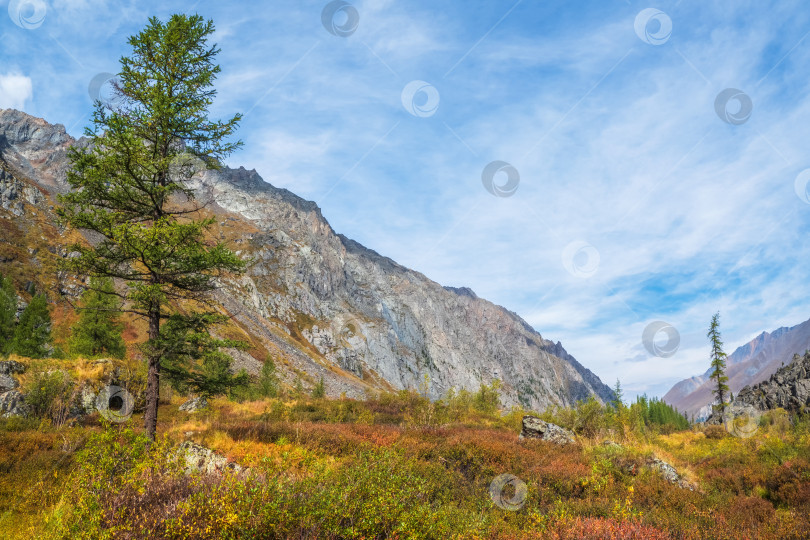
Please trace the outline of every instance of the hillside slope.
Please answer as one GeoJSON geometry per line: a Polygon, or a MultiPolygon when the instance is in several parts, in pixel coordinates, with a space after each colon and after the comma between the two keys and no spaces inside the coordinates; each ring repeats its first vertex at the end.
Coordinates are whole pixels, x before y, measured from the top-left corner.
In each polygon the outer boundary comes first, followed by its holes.
{"type": "MultiPolygon", "coordinates": [[[[224,168],[219,171],[207,171],[194,181],[195,194],[218,219],[217,234],[251,261],[246,274],[235,280],[224,280],[215,296],[253,346],[249,353],[236,354],[237,364],[256,373],[267,354],[274,358],[288,382],[299,376],[306,386],[323,377],[329,395],[360,396],[370,390],[411,388],[423,385],[430,397],[437,398],[453,387],[473,390],[496,379],[503,381],[502,398],[505,405],[521,404],[540,410],[551,404],[567,405],[593,394],[601,401],[610,400],[611,390],[566,352],[562,345],[545,339],[516,314],[476,296],[471,290],[447,288],[333,231],[316,204],[264,182],[254,170],[224,168]]],[[[48,284],[55,258],[69,255],[62,246],[69,231],[59,231],[54,221],[54,194],[67,190],[65,151],[74,141],[62,127],[11,109],[0,111],[0,167],[5,171],[0,182],[0,224],[11,232],[0,239],[0,271],[13,274],[20,283],[25,273],[39,275],[37,282],[50,289],[54,302],[60,294],[75,295],[79,287],[66,275],[58,283],[48,284]],[[31,246],[35,240],[46,244],[46,251],[31,246]]]]}

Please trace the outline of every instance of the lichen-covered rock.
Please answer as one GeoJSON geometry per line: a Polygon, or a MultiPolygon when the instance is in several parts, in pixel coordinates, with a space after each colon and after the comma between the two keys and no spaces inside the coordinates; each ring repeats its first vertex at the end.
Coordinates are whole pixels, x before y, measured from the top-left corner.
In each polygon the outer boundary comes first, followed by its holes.
{"type": "Polygon", "coordinates": [[[8,375],[0,374],[0,393],[8,392],[8,391],[17,389],[19,385],[16,380],[12,377],[8,375]]]}
{"type": "Polygon", "coordinates": [[[186,474],[199,473],[209,474],[220,473],[227,471],[238,473],[244,470],[239,464],[229,461],[227,458],[216,453],[210,449],[193,442],[187,441],[181,444],[178,451],[185,460],[186,469],[186,474]]]}
{"type": "Polygon", "coordinates": [[[0,361],[0,375],[7,375],[20,374],[24,373],[26,369],[24,365],[19,362],[10,360],[8,361],[0,361]]]}
{"type": "Polygon", "coordinates": [[[554,424],[546,422],[535,416],[527,415],[523,417],[522,426],[522,430],[519,436],[520,440],[529,438],[545,440],[561,445],[567,444],[571,444],[575,442],[575,435],[571,431],[554,424]]]}
{"type": "Polygon", "coordinates": [[[179,410],[184,411],[190,413],[197,412],[208,408],[208,404],[207,400],[203,397],[197,397],[189,400],[180,405],[179,410]]]}
{"type": "Polygon", "coordinates": [[[647,467],[661,475],[666,481],[683,489],[693,491],[697,488],[683,477],[683,476],[678,473],[674,466],[661,459],[656,457],[647,459],[646,464],[647,467]]]}
{"type": "Polygon", "coordinates": [[[27,416],[29,410],[24,401],[24,397],[18,390],[12,390],[0,394],[0,416],[6,418],[15,416],[22,417],[27,416]]]}

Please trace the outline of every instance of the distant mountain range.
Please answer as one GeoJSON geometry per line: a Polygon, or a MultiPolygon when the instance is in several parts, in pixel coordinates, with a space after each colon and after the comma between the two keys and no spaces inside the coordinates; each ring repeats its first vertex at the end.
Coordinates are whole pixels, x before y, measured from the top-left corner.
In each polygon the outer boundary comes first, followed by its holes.
{"type": "MultiPolygon", "coordinates": [[[[306,389],[322,378],[329,396],[362,397],[369,392],[418,388],[436,399],[453,388],[472,390],[500,379],[502,403],[541,410],[550,405],[569,405],[593,395],[602,403],[612,399],[613,391],[565,351],[562,344],[544,338],[515,313],[481,298],[468,288],[445,287],[335,232],[315,204],[266,182],[253,170],[224,168],[198,174],[190,187],[216,222],[213,234],[251,260],[245,275],[223,279],[215,297],[225,313],[231,315],[238,337],[252,344],[248,352],[233,351],[237,365],[257,374],[265,358],[272,358],[287,384],[300,379],[306,389]]],[[[20,288],[29,281],[48,293],[51,303],[65,306],[65,296],[78,296],[82,283],[53,269],[57,258],[70,256],[65,246],[78,233],[61,229],[55,218],[55,195],[68,191],[66,150],[88,142],[70,137],[62,125],[49,123],[19,111],[0,109],[0,271],[11,276],[20,288]]],[[[130,342],[144,339],[142,328],[130,325],[130,342]]]]}
{"type": "MultiPolygon", "coordinates": [[[[736,395],[743,387],[761,382],[768,378],[782,366],[792,363],[794,354],[804,355],[805,351],[810,349],[810,320],[792,327],[782,327],[771,332],[763,332],[748,343],[738,348],[727,357],[727,372],[729,389],[736,395]]],[[[713,382],[709,379],[711,368],[703,374],[686,379],[675,384],[662,399],[688,416],[700,420],[707,418],[711,412],[711,405],[713,401],[713,382]]]]}

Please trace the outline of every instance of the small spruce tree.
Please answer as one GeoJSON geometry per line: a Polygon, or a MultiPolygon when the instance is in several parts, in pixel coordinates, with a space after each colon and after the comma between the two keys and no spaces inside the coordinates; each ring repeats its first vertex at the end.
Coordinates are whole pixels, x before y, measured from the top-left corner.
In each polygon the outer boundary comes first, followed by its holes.
{"type": "Polygon", "coordinates": [[[102,355],[107,355],[117,358],[123,358],[126,352],[126,348],[122,336],[123,325],[119,322],[118,314],[120,309],[111,278],[92,278],[88,287],[82,295],[83,305],[80,312],[79,320],[73,329],[70,344],[70,349],[73,354],[94,357],[102,355]]]}
{"type": "Polygon", "coordinates": [[[18,323],[15,328],[14,335],[11,346],[11,350],[18,355],[33,358],[44,358],[50,353],[49,345],[51,338],[51,320],[45,296],[41,294],[36,294],[21,315],[18,323]]]}
{"type": "Polygon", "coordinates": [[[311,394],[313,398],[323,398],[325,395],[325,386],[324,381],[322,376],[314,387],[311,394]]]}
{"type": "Polygon", "coordinates": [[[0,273],[0,355],[6,355],[10,353],[16,324],[17,296],[10,278],[5,278],[0,273]]]}
{"type": "Polygon", "coordinates": [[[272,359],[268,357],[264,363],[261,370],[257,386],[260,394],[263,397],[277,397],[279,392],[279,380],[276,371],[275,365],[272,359]]]}
{"type": "Polygon", "coordinates": [[[624,405],[623,400],[623,391],[619,379],[617,378],[613,391],[614,393],[614,397],[612,401],[612,404],[615,409],[619,409],[624,405]]]}

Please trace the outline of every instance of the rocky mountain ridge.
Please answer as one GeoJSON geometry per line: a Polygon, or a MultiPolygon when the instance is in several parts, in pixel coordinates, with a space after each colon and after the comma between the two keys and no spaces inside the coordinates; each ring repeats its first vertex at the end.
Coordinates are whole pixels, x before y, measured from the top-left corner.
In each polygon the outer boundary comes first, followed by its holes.
{"type": "Polygon", "coordinates": [[[791,363],[780,368],[766,380],[752,386],[747,386],[742,389],[735,398],[734,405],[741,406],[750,406],[760,411],[782,408],[791,412],[801,412],[806,413],[810,407],[810,354],[805,354],[800,357],[797,353],[791,363]]]}
{"type": "MultiPolygon", "coordinates": [[[[223,281],[215,296],[253,346],[249,353],[234,353],[238,365],[256,373],[267,354],[273,358],[288,382],[299,377],[306,386],[323,377],[328,394],[358,397],[369,391],[419,388],[436,399],[452,388],[474,390],[499,378],[503,382],[502,399],[505,406],[519,404],[539,410],[551,405],[567,405],[594,394],[600,402],[610,400],[612,391],[564,350],[561,344],[546,340],[516,314],[478,297],[470,289],[445,287],[333,231],[316,204],[267,183],[255,172],[241,168],[204,171],[191,182],[196,196],[218,220],[217,233],[250,261],[246,274],[223,281]]],[[[33,240],[35,236],[53,258],[65,256],[65,236],[76,232],[59,230],[54,219],[55,194],[65,191],[66,151],[71,144],[83,144],[66,134],[64,128],[13,110],[0,110],[0,168],[4,171],[0,186],[0,225],[10,233],[0,240],[0,271],[35,267],[44,281],[52,264],[33,240]]],[[[77,285],[67,275],[53,286],[64,294],[75,294],[77,285]]]]}

